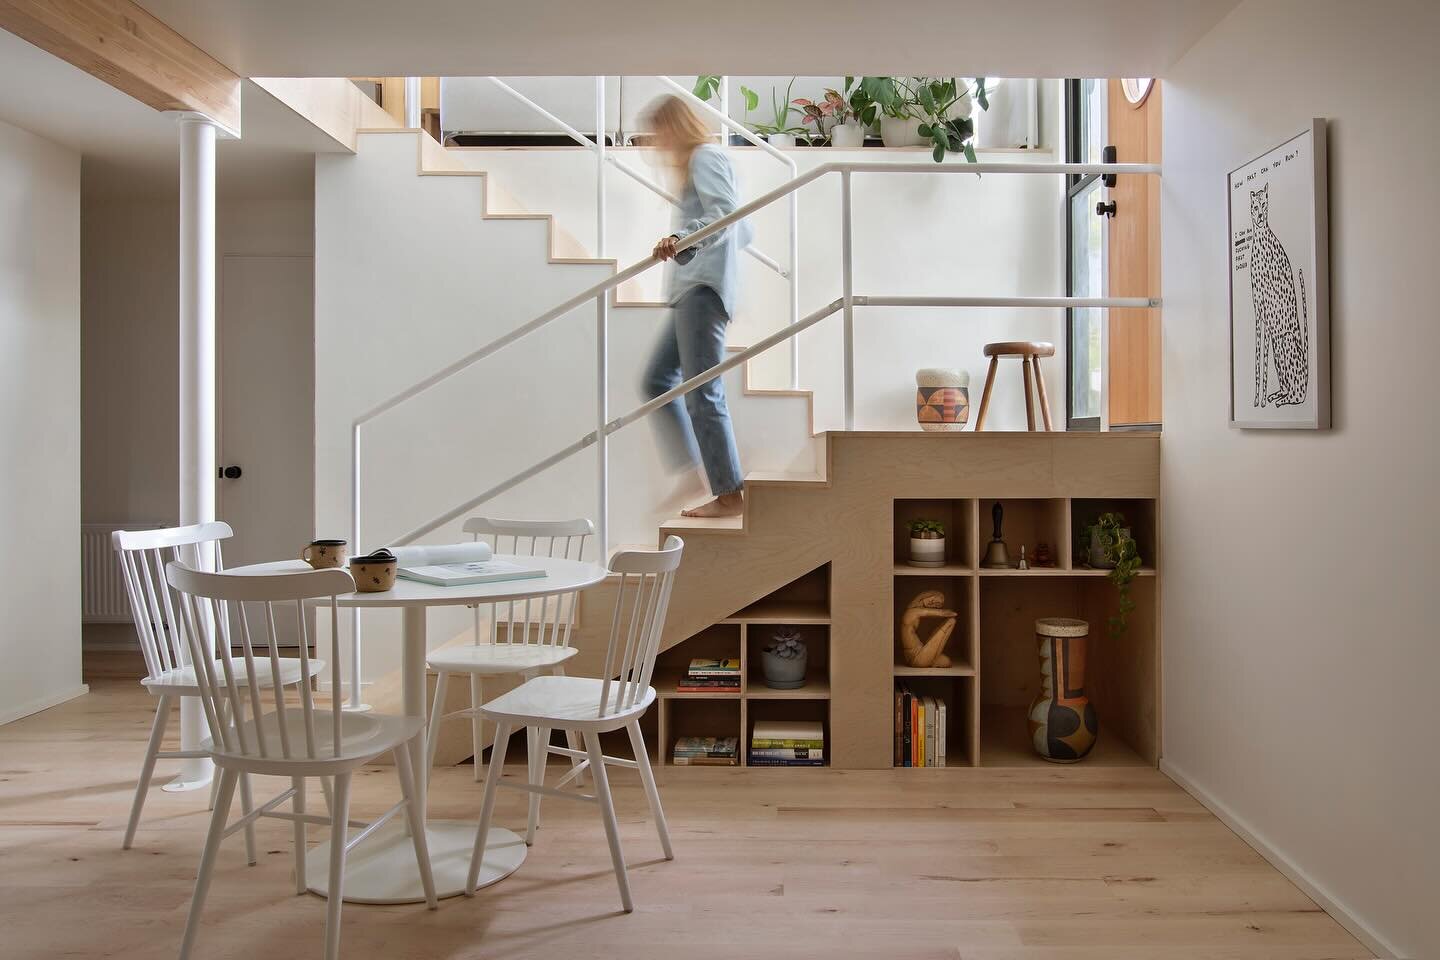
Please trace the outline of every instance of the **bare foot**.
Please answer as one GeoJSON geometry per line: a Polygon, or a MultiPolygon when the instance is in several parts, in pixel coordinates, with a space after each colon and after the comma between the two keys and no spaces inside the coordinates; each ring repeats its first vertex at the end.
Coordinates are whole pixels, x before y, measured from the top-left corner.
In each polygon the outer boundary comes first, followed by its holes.
{"type": "Polygon", "coordinates": [[[729,494],[722,495],[698,507],[682,511],[682,516],[693,518],[712,518],[737,517],[742,515],[744,507],[743,493],[737,492],[729,494]]]}

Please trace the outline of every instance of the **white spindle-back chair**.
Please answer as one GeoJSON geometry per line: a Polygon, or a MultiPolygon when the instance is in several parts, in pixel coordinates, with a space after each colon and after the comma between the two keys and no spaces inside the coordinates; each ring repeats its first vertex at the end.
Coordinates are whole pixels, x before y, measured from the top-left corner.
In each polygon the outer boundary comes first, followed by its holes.
{"type": "MultiPolygon", "coordinates": [[[[179,614],[178,599],[166,581],[165,565],[175,559],[199,569],[223,570],[221,543],[232,536],[232,529],[225,522],[211,522],[180,527],[113,532],[112,543],[118,558],[147,672],[142,684],[159,700],[122,846],[131,848],[157,760],[208,756],[204,750],[161,751],[160,747],[173,708],[179,697],[199,695],[186,624],[179,614]]],[[[324,662],[272,657],[273,668],[283,685],[295,685],[324,669],[324,662]]],[[[242,810],[248,813],[252,804],[248,779],[240,784],[242,810]]],[[[246,829],[248,862],[256,863],[253,829],[246,829]]],[[[205,647],[207,661],[218,655],[213,645],[205,647]]]]}
{"type": "MultiPolygon", "coordinates": [[[[480,605],[475,606],[473,643],[444,647],[430,653],[426,664],[437,676],[428,734],[427,777],[432,769],[442,720],[470,717],[475,781],[480,781],[480,759],[485,743],[478,709],[483,702],[483,677],[519,674],[525,679],[544,673],[564,676],[564,663],[579,651],[569,645],[574,624],[578,591],[567,594],[484,605],[489,614],[486,628],[480,605]],[[447,684],[451,674],[467,674],[470,680],[471,707],[444,714],[447,684]]],[[[462,529],[477,541],[488,540],[495,553],[580,560],[587,541],[594,531],[590,520],[534,521],[478,517],[468,519],[462,529]]],[[[546,752],[539,743],[530,743],[530,763],[544,763],[546,752]]],[[[578,748],[578,738],[570,743],[572,749],[578,748]]]]}
{"type": "Polygon", "coordinates": [[[633,907],[606,766],[635,767],[640,774],[666,859],[674,859],[667,826],[639,721],[657,696],[650,685],[675,577],[683,549],[681,538],[670,536],[660,551],[626,551],[615,554],[609,572],[619,577],[604,670],[600,679],[541,675],[482,706],[481,715],[497,724],[483,797],[481,815],[467,881],[467,894],[474,895],[498,786],[527,790],[531,797],[529,835],[532,839],[541,794],[599,802],[624,910],[629,913],[633,907]],[[501,782],[508,739],[517,726],[538,730],[540,742],[548,743],[550,731],[557,728],[582,735],[585,751],[551,749],[584,761],[551,788],[544,785],[544,766],[531,765],[528,784],[501,782]],[[604,756],[599,735],[622,727],[627,730],[634,755],[634,760],[604,756]],[[559,790],[588,767],[596,792],[590,795],[559,790]]]}
{"type": "Polygon", "coordinates": [[[419,789],[408,749],[423,732],[422,719],[345,712],[338,692],[343,684],[338,659],[330,664],[333,695],[328,708],[318,703],[309,683],[298,684],[298,707],[293,703],[279,677],[276,623],[293,606],[302,664],[309,666],[305,600],[328,600],[332,650],[339,647],[338,595],[354,591],[354,579],[345,570],[331,569],[264,575],[201,572],[173,560],[166,568],[167,581],[178,593],[200,696],[212,735],[207,745],[220,773],[219,798],[209,826],[180,952],[181,960],[191,955],[219,844],[225,836],[263,816],[292,822],[296,893],[305,893],[306,825],[327,823],[331,829],[325,957],[338,959],[345,858],[350,847],[402,810],[407,817],[428,905],[434,909],[436,900],[421,812],[412,801],[419,789]],[[353,771],[386,752],[393,754],[403,799],[353,838],[347,837],[353,771]],[[241,778],[251,773],[290,778],[291,787],[228,827],[223,812],[241,778]],[[334,778],[330,817],[305,813],[305,781],[307,777],[334,778]],[[242,656],[213,660],[201,653],[211,631],[227,649],[237,637],[242,656]],[[293,809],[288,813],[276,809],[288,799],[293,809]]]}

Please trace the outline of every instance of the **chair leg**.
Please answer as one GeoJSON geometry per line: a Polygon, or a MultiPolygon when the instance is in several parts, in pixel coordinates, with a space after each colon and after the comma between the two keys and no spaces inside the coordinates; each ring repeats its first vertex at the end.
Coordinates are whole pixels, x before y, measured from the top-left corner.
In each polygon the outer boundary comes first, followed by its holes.
{"type": "Polygon", "coordinates": [[[434,696],[434,701],[426,731],[426,760],[427,764],[426,775],[426,783],[430,782],[434,765],[441,720],[444,714],[444,705],[448,680],[448,673],[441,669],[437,674],[434,696]]]}
{"type": "Polygon", "coordinates": [[[350,800],[351,773],[345,773],[334,776],[334,804],[331,814],[331,824],[329,878],[327,898],[326,941],[325,960],[338,960],[339,954],[341,911],[343,903],[343,885],[350,800]]]}
{"type": "MultiPolygon", "coordinates": [[[[544,784],[546,764],[551,730],[547,728],[527,728],[528,766],[528,783],[533,786],[540,786],[544,784]]],[[[539,824],[541,795],[533,792],[528,796],[528,809],[526,839],[527,846],[533,845],[535,832],[539,824]]]]}
{"type": "Polygon", "coordinates": [[[585,732],[586,749],[595,786],[595,794],[598,799],[616,876],[623,908],[626,913],[634,912],[625,863],[602,750],[598,733],[585,732]]]}
{"type": "Polygon", "coordinates": [[[503,771],[504,760],[513,725],[506,722],[497,722],[495,732],[495,737],[489,769],[486,776],[480,818],[468,873],[465,892],[467,896],[474,896],[485,849],[492,816],[495,798],[503,771]]]}
{"type": "Polygon", "coordinates": [[[984,386],[980,405],[975,428],[977,432],[982,430],[987,414],[998,366],[998,357],[992,356],[990,362],[984,386]]]}
{"type": "MultiPolygon", "coordinates": [[[[214,810],[216,803],[220,779],[218,773],[212,771],[212,780],[209,793],[208,810],[214,810]]],[[[228,725],[229,717],[228,701],[222,700],[219,705],[219,723],[222,728],[228,725]]]]}
{"type": "Polygon", "coordinates": [[[423,814],[416,802],[418,783],[410,756],[408,744],[403,744],[392,751],[403,796],[406,803],[406,813],[427,904],[430,909],[438,909],[438,903],[434,883],[423,814]]]}
{"type": "MultiPolygon", "coordinates": [[[[250,779],[248,773],[241,773],[239,781],[239,789],[242,814],[249,815],[254,808],[250,779]]],[[[255,831],[255,820],[250,820],[243,829],[247,860],[248,865],[254,866],[257,862],[255,831]]]]}
{"type": "MultiPolygon", "coordinates": [[[[577,751],[583,750],[583,742],[578,730],[565,730],[567,746],[570,750],[577,751]]],[[[584,771],[576,774],[573,782],[578,787],[584,787],[584,771]]],[[[572,770],[580,768],[583,760],[573,755],[570,759],[572,770]]],[[[552,670],[555,676],[566,676],[563,665],[558,665],[552,670]]]]}
{"type": "Polygon", "coordinates": [[[659,836],[666,860],[673,860],[674,856],[668,831],[668,824],[665,817],[648,755],[648,751],[641,732],[638,719],[633,719],[627,725],[627,729],[637,765],[659,836]]]}
{"type": "Polygon", "coordinates": [[[1023,382],[1027,424],[1027,429],[1032,432],[1035,430],[1035,425],[1034,405],[1032,397],[1032,374],[1029,356],[1022,356],[1021,360],[1022,366],[1023,382]]]}
{"type": "Polygon", "coordinates": [[[480,675],[472,673],[469,678],[470,682],[472,709],[471,723],[472,729],[472,747],[474,754],[474,762],[473,775],[475,782],[480,782],[481,776],[481,765],[484,744],[483,727],[483,720],[480,714],[480,709],[483,704],[483,698],[482,679],[480,675]]]}
{"type": "Polygon", "coordinates": [[[127,826],[122,843],[122,849],[130,849],[147,795],[173,701],[170,696],[161,696],[152,725],[152,729],[148,742],[127,826]]]}
{"type": "Polygon", "coordinates": [[[1035,378],[1036,386],[1043,423],[1046,431],[1049,432],[1053,430],[1051,412],[1044,380],[1039,361],[1039,356],[1031,357],[1031,362],[1035,378]]]}
{"type": "Polygon", "coordinates": [[[227,812],[231,804],[239,774],[232,770],[226,769],[218,772],[216,779],[220,782],[216,803],[203,849],[199,868],[180,949],[180,960],[188,960],[198,933],[199,920],[211,880],[218,850],[224,835],[227,819],[227,812]]]}
{"type": "MultiPolygon", "coordinates": [[[[297,895],[306,894],[308,887],[306,872],[307,836],[305,823],[297,819],[293,825],[294,859],[294,872],[297,895]]],[[[305,815],[305,804],[306,777],[292,777],[292,786],[295,792],[292,801],[292,812],[298,816],[305,815]]]]}

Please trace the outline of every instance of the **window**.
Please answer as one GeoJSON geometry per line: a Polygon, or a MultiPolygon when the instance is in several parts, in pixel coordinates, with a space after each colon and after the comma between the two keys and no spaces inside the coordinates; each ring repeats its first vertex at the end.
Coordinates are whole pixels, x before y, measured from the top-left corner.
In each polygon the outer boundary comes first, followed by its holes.
{"type": "MultiPolygon", "coordinates": [[[[1102,181],[1098,175],[1070,176],[1067,182],[1066,213],[1068,262],[1066,293],[1080,298],[1105,296],[1107,267],[1105,219],[1096,215],[1095,208],[1102,196],[1102,181]]],[[[1100,430],[1102,420],[1103,316],[1099,308],[1072,308],[1067,311],[1066,353],[1067,359],[1067,430],[1100,430]]],[[[1106,80],[1066,80],[1066,158],[1068,162],[1101,163],[1106,136],[1106,80]]]]}

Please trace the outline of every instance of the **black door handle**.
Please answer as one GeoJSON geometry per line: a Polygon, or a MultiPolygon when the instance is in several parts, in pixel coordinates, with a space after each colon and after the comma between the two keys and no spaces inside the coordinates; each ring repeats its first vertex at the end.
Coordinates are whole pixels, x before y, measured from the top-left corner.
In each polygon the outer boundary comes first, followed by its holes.
{"type": "Polygon", "coordinates": [[[1096,208],[1096,214],[1105,216],[1109,218],[1114,218],[1117,211],[1117,205],[1115,201],[1102,201],[1097,203],[1096,208]]]}
{"type": "Polygon", "coordinates": [[[220,478],[233,480],[241,477],[243,472],[239,465],[229,465],[220,469],[218,472],[220,478]]]}
{"type": "MultiPolygon", "coordinates": [[[[1117,162],[1117,151],[1115,145],[1108,145],[1102,148],[1102,162],[1108,164],[1113,164],[1117,162]]],[[[1117,178],[1115,174],[1104,174],[1101,178],[1103,186],[1107,188],[1112,188],[1116,186],[1117,178]]]]}

